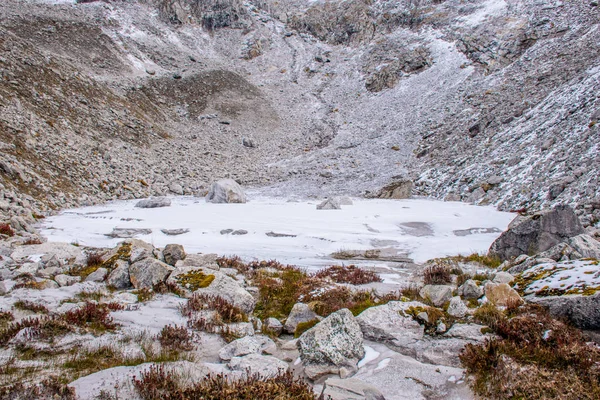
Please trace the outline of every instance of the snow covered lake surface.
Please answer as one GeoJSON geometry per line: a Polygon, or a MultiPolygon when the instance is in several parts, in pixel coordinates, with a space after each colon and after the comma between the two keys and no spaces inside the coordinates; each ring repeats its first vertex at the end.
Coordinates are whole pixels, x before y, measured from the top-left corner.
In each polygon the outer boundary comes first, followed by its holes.
{"type": "MultiPolygon", "coordinates": [[[[353,199],[353,205],[342,206],[342,210],[316,210],[317,200],[291,201],[249,194],[250,201],[245,204],[207,204],[203,198],[185,197],[172,197],[170,207],[148,209],[136,208],[137,200],[115,202],[97,206],[66,210],[43,221],[42,232],[49,240],[98,247],[112,247],[124,239],[107,237],[114,228],[149,229],[152,233],[135,236],[160,248],[169,243],[182,244],[188,253],[216,253],[220,255],[238,255],[245,259],[275,259],[283,263],[315,268],[333,264],[351,263],[355,261],[333,261],[330,255],[341,250],[359,250],[382,249],[410,257],[417,263],[433,258],[461,254],[484,253],[514,217],[514,214],[500,212],[492,207],[473,206],[457,202],[446,202],[424,199],[397,200],[353,199]],[[162,229],[190,229],[187,233],[175,236],[166,235],[162,229]],[[227,230],[245,230],[248,234],[236,235],[221,232],[227,230]]],[[[376,259],[367,261],[372,265],[386,265],[376,259]]]]}

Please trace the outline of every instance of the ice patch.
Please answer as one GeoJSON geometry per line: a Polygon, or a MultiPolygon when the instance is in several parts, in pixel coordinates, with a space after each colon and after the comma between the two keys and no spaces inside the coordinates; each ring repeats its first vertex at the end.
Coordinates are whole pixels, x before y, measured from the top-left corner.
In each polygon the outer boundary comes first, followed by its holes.
{"type": "Polygon", "coordinates": [[[358,369],[365,365],[379,357],[380,353],[376,351],[371,347],[367,346],[363,346],[365,351],[365,355],[363,359],[359,361],[358,365],[358,369]]]}
{"type": "MultiPolygon", "coordinates": [[[[213,204],[194,197],[173,197],[171,207],[151,209],[135,208],[136,201],[120,201],[104,205],[66,211],[56,216],[44,219],[41,232],[51,242],[77,242],[82,245],[98,247],[113,247],[123,239],[106,237],[114,228],[137,229],[150,229],[152,233],[135,237],[159,247],[175,242],[183,245],[188,253],[217,253],[221,255],[238,255],[246,259],[276,259],[281,262],[311,268],[318,268],[338,262],[328,256],[341,250],[374,250],[374,243],[396,243],[388,247],[419,262],[438,257],[486,251],[499,234],[478,232],[466,237],[456,237],[452,231],[478,226],[482,221],[502,232],[513,218],[512,214],[497,211],[492,207],[482,207],[453,202],[444,202],[424,199],[394,200],[354,199],[354,206],[343,206],[341,210],[316,210],[316,202],[288,202],[284,199],[255,196],[247,204],[213,204]],[[421,236],[403,232],[399,225],[417,221],[431,228],[431,235],[421,236]],[[175,238],[161,233],[162,229],[189,229],[189,233],[175,238]],[[247,230],[247,235],[220,235],[221,230],[247,230]],[[268,232],[283,232],[297,237],[268,236],[268,232]],[[102,215],[89,213],[107,212],[102,215]],[[376,229],[369,230],[366,225],[376,229]]],[[[371,265],[379,261],[375,258],[364,263],[371,265]]]]}

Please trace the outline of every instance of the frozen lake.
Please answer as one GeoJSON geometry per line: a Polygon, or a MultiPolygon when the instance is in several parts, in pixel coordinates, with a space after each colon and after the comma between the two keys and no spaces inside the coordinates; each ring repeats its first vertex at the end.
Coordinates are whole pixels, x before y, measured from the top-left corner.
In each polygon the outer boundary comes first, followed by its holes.
{"type": "MultiPolygon", "coordinates": [[[[203,198],[183,197],[171,197],[171,207],[144,209],[134,207],[138,200],[113,202],[104,205],[66,210],[44,221],[41,232],[51,241],[72,242],[95,247],[112,247],[124,239],[107,237],[116,228],[148,229],[152,233],[135,236],[158,247],[171,243],[183,244],[187,252],[216,253],[220,255],[238,255],[245,259],[272,259],[309,268],[318,268],[332,263],[331,254],[338,251],[382,249],[410,257],[416,262],[423,262],[432,258],[458,254],[485,253],[491,244],[507,226],[514,216],[491,207],[474,206],[456,202],[446,202],[423,199],[397,200],[353,199],[354,205],[342,206],[342,210],[316,210],[317,201],[292,201],[250,195],[250,201],[245,204],[218,204],[206,203],[203,198]],[[188,229],[189,232],[175,236],[166,235],[162,229],[188,229]],[[248,231],[242,235],[235,235],[225,230],[248,231]]],[[[369,260],[369,264],[376,265],[382,261],[369,260]]],[[[335,261],[348,264],[355,261],[335,261]]]]}

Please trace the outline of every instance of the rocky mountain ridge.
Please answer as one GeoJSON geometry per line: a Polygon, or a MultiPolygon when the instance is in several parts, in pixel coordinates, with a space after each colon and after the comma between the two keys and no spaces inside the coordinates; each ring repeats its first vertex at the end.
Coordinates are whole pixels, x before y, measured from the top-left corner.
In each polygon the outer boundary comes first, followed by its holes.
{"type": "Polygon", "coordinates": [[[575,206],[586,226],[598,221],[598,64],[599,10],[594,2],[563,2],[531,0],[487,1],[316,2],[224,2],[223,11],[208,1],[201,9],[191,0],[175,2],[145,1],[86,2],[10,0],[1,6],[2,76],[0,83],[1,184],[3,220],[19,214],[32,221],[30,213],[115,199],[171,194],[203,194],[213,179],[232,178],[247,186],[267,186],[270,193],[320,197],[333,194],[374,195],[380,188],[398,180],[414,179],[415,194],[494,205],[507,209],[538,209],[565,202],[575,206]]]}

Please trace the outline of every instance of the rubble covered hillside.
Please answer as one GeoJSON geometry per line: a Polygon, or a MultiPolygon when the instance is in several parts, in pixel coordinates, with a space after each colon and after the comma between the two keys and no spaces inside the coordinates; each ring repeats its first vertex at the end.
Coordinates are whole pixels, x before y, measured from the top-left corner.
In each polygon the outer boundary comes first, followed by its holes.
{"type": "Polygon", "coordinates": [[[0,399],[133,400],[236,399],[347,400],[559,398],[600,399],[600,148],[600,8],[597,0],[5,0],[0,2],[0,399]]]}

